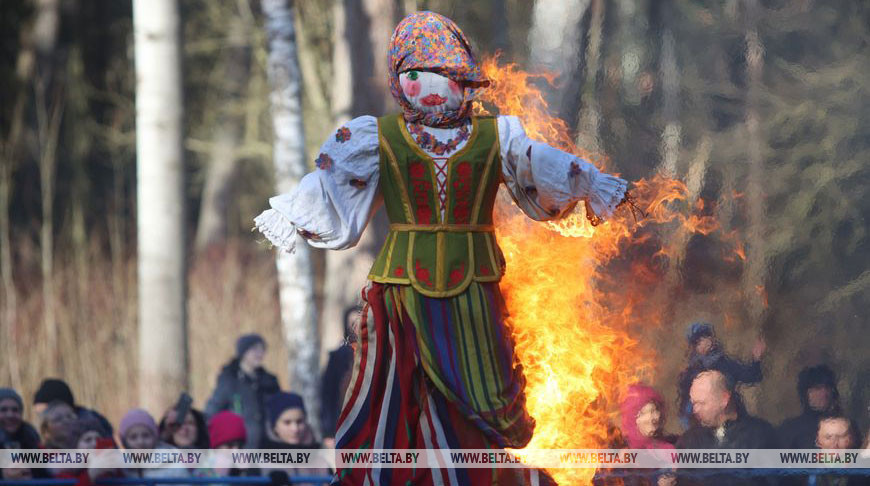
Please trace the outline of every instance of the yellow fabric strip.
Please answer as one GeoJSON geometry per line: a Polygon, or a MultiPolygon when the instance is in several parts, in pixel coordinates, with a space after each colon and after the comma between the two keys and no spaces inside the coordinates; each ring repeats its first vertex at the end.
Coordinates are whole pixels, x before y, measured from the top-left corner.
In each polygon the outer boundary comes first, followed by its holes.
{"type": "Polygon", "coordinates": [[[389,225],[391,231],[405,231],[428,232],[494,232],[494,225],[449,224],[444,224],[424,225],[397,223],[393,223],[389,225]]]}

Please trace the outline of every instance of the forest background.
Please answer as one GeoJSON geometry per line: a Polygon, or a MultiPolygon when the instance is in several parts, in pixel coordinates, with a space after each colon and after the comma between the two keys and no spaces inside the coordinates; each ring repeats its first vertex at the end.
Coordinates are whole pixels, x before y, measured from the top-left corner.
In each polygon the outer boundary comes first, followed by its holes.
{"type": "MultiPolygon", "coordinates": [[[[657,352],[655,383],[673,404],[676,376],[685,359],[684,330],[692,320],[713,321],[729,352],[747,360],[753,338],[763,334],[768,344],[764,382],[749,391],[752,410],[775,422],[798,412],[795,377],[802,366],[825,362],[838,371],[845,408],[867,429],[870,399],[870,279],[867,217],[870,204],[870,3],[859,0],[536,0],[331,0],[283,2],[294,11],[307,161],[311,169],[320,144],[350,117],[396,111],[386,84],[386,50],[390,32],[405,13],[423,8],[450,16],[464,29],[482,58],[495,54],[532,72],[553,74],[552,83],[541,82],[554,114],[567,122],[583,145],[608,155],[610,167],[632,181],[659,172],[686,182],[690,201],[716,217],[725,233],[741,243],[736,253],[725,256],[715,240],[698,233],[686,241],[679,259],[661,262],[677,273],[668,323],[640,336],[657,352]],[[734,294],[754,271],[764,306],[758,313],[734,294]]],[[[0,5],[0,317],[0,383],[13,386],[29,398],[44,376],[61,376],[71,384],[79,402],[103,410],[112,421],[140,402],[140,362],[167,358],[138,354],[136,132],[133,2],[113,0],[4,0],[0,5]]],[[[291,389],[295,354],[284,345],[275,257],[249,229],[276,187],[264,12],[258,0],[178,0],[183,88],[183,186],[187,298],[187,386],[201,408],[239,333],[260,332],[271,344],[266,365],[291,389]]],[[[343,310],[354,303],[383,235],[383,223],[374,225],[357,249],[339,253],[312,252],[319,361],[343,341],[343,310]]],[[[163,396],[150,412],[160,413],[172,403],[163,396]]]]}

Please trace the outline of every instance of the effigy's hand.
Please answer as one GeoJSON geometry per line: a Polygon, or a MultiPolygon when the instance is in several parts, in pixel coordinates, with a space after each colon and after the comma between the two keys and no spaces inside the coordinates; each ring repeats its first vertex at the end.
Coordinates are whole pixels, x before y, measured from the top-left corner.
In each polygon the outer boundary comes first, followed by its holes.
{"type": "Polygon", "coordinates": [[[624,197],[621,202],[617,206],[617,208],[624,206],[627,206],[635,220],[636,223],[638,219],[638,214],[640,215],[641,219],[646,217],[647,215],[638,205],[636,198],[628,191],[626,191],[624,197]]]}
{"type": "Polygon", "coordinates": [[[604,220],[595,214],[587,198],[584,202],[586,215],[586,217],[590,223],[593,227],[597,226],[604,222],[604,220]]]}

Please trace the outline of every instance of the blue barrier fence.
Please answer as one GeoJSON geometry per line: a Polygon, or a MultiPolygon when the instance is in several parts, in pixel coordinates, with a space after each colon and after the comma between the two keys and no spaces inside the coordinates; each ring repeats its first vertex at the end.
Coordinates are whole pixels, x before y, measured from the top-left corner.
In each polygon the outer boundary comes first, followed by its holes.
{"type": "MultiPolygon", "coordinates": [[[[236,485],[260,485],[271,484],[271,478],[264,476],[250,476],[246,477],[200,477],[178,478],[106,478],[95,481],[96,486],[129,485],[140,485],[147,486],[188,484],[193,485],[217,485],[221,484],[236,485]]],[[[698,479],[707,476],[728,474],[727,475],[746,477],[751,476],[784,477],[799,475],[814,475],[865,476],[870,478],[870,469],[812,469],[790,468],[788,469],[753,469],[683,470],[676,473],[683,477],[692,476],[698,479]]],[[[77,480],[73,479],[33,479],[28,481],[14,480],[0,480],[0,486],[76,486],[77,480]]],[[[291,484],[309,483],[327,485],[331,480],[332,476],[294,476],[289,478],[291,484]]],[[[601,472],[603,477],[622,477],[656,473],[652,471],[627,470],[601,472]]],[[[663,469],[660,473],[673,473],[663,469]]]]}
{"type": "MultiPolygon", "coordinates": [[[[128,485],[142,485],[147,486],[184,484],[189,485],[260,485],[271,484],[271,478],[264,476],[228,477],[199,477],[177,478],[107,478],[99,479],[94,482],[97,486],[128,485]]],[[[74,486],[79,482],[75,479],[33,479],[28,481],[14,480],[0,480],[0,486],[12,485],[19,486],[74,486]]],[[[289,477],[290,484],[312,483],[326,485],[332,480],[332,476],[308,476],[300,475],[289,477]]]]}

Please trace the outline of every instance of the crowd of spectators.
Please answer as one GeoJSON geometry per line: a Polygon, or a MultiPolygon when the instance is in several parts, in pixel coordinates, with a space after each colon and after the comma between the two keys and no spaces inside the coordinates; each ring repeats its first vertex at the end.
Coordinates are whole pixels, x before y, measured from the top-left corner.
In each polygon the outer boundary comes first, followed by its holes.
{"type": "MultiPolygon", "coordinates": [[[[688,355],[687,364],[678,379],[677,413],[683,429],[681,435],[666,435],[664,431],[666,408],[662,397],[654,388],[641,384],[630,386],[622,399],[620,433],[614,445],[618,448],[645,449],[815,449],[834,450],[868,448],[855,422],[845,414],[840,402],[836,376],[829,366],[822,364],[806,367],[797,374],[797,389],[802,411],[798,416],[786,419],[777,427],[748,412],[738,386],[756,384],[763,379],[761,361],[766,349],[763,341],[757,341],[752,349],[750,362],[745,363],[729,357],[716,337],[713,326],[708,323],[692,323],[687,332],[688,355]]],[[[819,474],[795,473],[785,470],[780,471],[732,469],[687,469],[683,470],[600,470],[594,481],[599,485],[611,484],[672,486],[676,485],[716,485],[853,486],[870,484],[870,475],[821,470],[819,474]]]]}
{"type": "MultiPolygon", "coordinates": [[[[247,334],[237,338],[235,355],[219,373],[216,385],[203,411],[193,407],[190,398],[184,394],[164,412],[159,421],[146,410],[135,408],[125,412],[116,430],[104,416],[77,403],[68,384],[61,380],[52,378],[43,381],[34,396],[32,408],[40,423],[35,427],[23,419],[25,402],[18,392],[11,388],[0,388],[0,445],[7,449],[96,449],[119,448],[142,450],[195,449],[318,449],[322,446],[308,420],[308,413],[303,398],[298,394],[281,390],[277,378],[262,367],[267,343],[258,334],[247,334]]],[[[290,484],[290,478],[298,475],[327,477],[333,474],[329,463],[325,462],[317,468],[268,470],[244,469],[218,463],[196,468],[126,468],[122,470],[94,467],[84,469],[0,468],[0,479],[10,481],[50,478],[75,479],[79,485],[92,485],[98,478],[117,477],[155,479],[197,477],[269,476],[273,485],[290,484]]],[[[334,402],[323,407],[340,407],[334,402]]]]}
{"type": "MultiPolygon", "coordinates": [[[[23,420],[25,402],[16,390],[0,387],[0,445],[9,449],[101,449],[122,447],[129,449],[281,449],[334,447],[334,432],[344,390],[349,382],[353,358],[352,348],[345,345],[331,353],[323,378],[320,417],[324,438],[316,437],[302,396],[281,390],[277,378],[262,367],[267,345],[260,335],[246,334],[237,339],[234,357],[221,369],[214,389],[203,410],[195,409],[185,393],[157,419],[144,409],[130,409],[115,427],[101,414],[77,403],[69,386],[60,379],[45,379],[33,397],[32,410],[39,419],[38,428],[23,420]]],[[[687,331],[687,363],[678,380],[677,416],[682,426],[682,434],[668,436],[664,431],[667,408],[660,392],[639,382],[626,390],[619,408],[621,420],[613,448],[650,449],[855,449],[864,447],[859,429],[841,407],[835,372],[823,363],[799,371],[796,385],[802,412],[776,427],[747,411],[738,388],[762,381],[763,341],[757,341],[746,364],[727,356],[710,323],[693,323],[687,331]]],[[[683,470],[599,470],[594,483],[656,486],[758,484],[855,486],[869,483],[867,476],[839,474],[760,474],[725,469],[713,471],[683,470]]],[[[269,475],[274,484],[283,484],[296,475],[331,475],[330,465],[324,462],[319,469],[256,470],[212,463],[211,467],[107,470],[103,469],[0,469],[4,480],[23,480],[33,478],[74,478],[82,485],[91,484],[99,476],[168,478],[269,475]]],[[[353,317],[355,310],[348,310],[346,322],[353,317]]]]}

